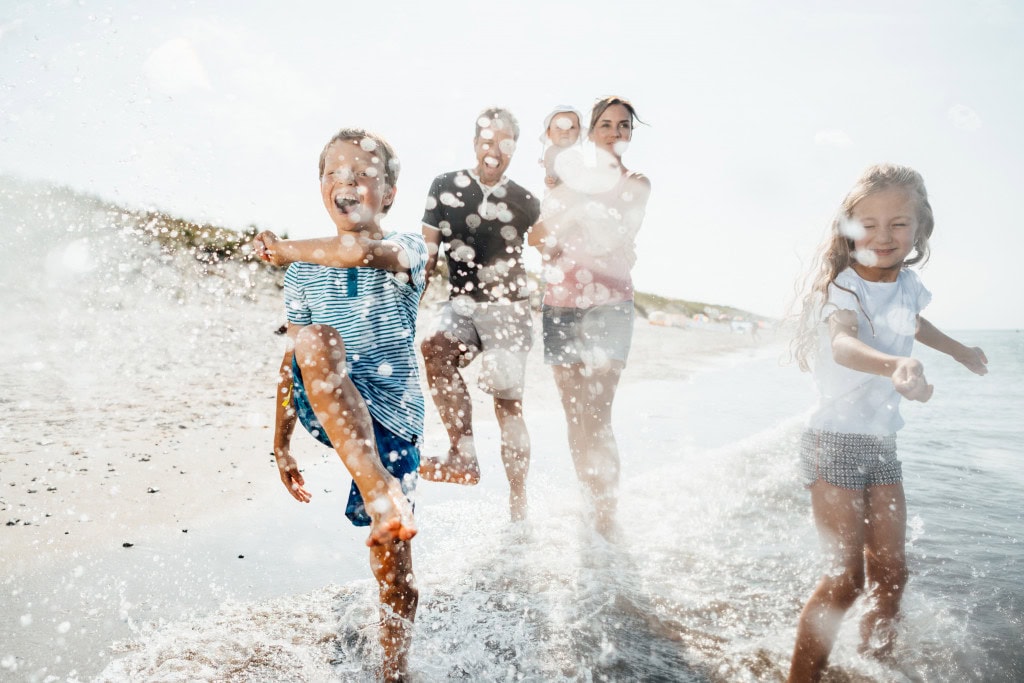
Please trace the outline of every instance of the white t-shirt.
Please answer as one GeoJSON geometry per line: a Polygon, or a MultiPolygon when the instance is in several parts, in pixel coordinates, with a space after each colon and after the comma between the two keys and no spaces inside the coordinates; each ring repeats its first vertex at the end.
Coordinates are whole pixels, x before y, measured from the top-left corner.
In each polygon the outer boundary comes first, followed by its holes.
{"type": "Polygon", "coordinates": [[[931,300],[931,293],[925,288],[916,272],[903,268],[894,283],[865,281],[851,268],[846,268],[829,287],[828,299],[822,308],[817,356],[814,373],[819,395],[818,407],[809,419],[809,428],[835,432],[880,435],[893,434],[905,424],[899,412],[900,396],[893,386],[891,378],[852,370],[835,362],[833,358],[827,320],[837,310],[851,310],[857,314],[858,338],[872,348],[896,356],[910,356],[913,345],[918,315],[931,300]]]}

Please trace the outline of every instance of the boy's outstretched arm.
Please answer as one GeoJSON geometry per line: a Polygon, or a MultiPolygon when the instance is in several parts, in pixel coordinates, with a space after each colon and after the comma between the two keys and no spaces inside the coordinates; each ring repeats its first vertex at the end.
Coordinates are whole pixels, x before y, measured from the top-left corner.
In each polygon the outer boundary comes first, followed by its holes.
{"type": "Polygon", "coordinates": [[[279,471],[280,478],[291,495],[300,502],[309,502],[311,495],[304,487],[304,480],[295,460],[290,454],[290,441],[296,421],[295,411],[292,407],[292,360],[295,335],[301,327],[288,323],[288,345],[279,370],[277,388],[275,395],[275,424],[273,452],[279,471]]]}
{"type": "Polygon", "coordinates": [[[271,231],[263,231],[254,238],[254,245],[258,258],[277,266],[284,266],[294,262],[304,262],[331,267],[345,268],[352,267],[372,267],[399,273],[408,273],[410,264],[404,248],[394,241],[378,240],[352,234],[297,240],[281,240],[271,231]]]}
{"type": "Polygon", "coordinates": [[[857,317],[855,312],[848,310],[838,310],[828,318],[833,358],[839,364],[857,371],[883,376],[890,377],[896,390],[906,398],[923,402],[929,400],[934,390],[933,386],[927,383],[923,369],[923,365],[918,359],[887,354],[871,347],[857,337],[857,317]]]}
{"type": "Polygon", "coordinates": [[[980,347],[969,347],[943,333],[929,321],[918,315],[918,326],[915,339],[923,344],[950,356],[976,374],[981,375],[987,374],[987,358],[980,347]]]}

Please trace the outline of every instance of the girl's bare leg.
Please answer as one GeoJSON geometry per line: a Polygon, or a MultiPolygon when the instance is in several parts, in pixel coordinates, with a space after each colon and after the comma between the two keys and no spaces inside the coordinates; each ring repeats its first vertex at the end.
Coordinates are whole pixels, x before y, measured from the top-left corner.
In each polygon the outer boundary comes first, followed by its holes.
{"type": "Polygon", "coordinates": [[[877,486],[867,489],[867,507],[866,514],[868,521],[865,537],[865,555],[868,591],[871,598],[871,604],[861,623],[862,653],[878,657],[889,656],[894,644],[895,624],[899,611],[901,599],[908,577],[905,552],[906,530],[906,504],[902,484],[877,486]]]}
{"type": "Polygon", "coordinates": [[[788,681],[792,683],[818,681],[825,670],[843,616],[864,589],[865,491],[840,488],[819,480],[810,487],[813,513],[820,538],[830,557],[830,569],[821,579],[801,613],[788,681]]]}
{"type": "Polygon", "coordinates": [[[382,465],[376,447],[372,422],[363,399],[347,374],[344,343],[337,331],[327,325],[310,325],[302,328],[296,336],[294,354],[300,369],[311,407],[363,497],[371,522],[368,544],[385,543],[393,539],[410,540],[416,533],[411,506],[401,489],[400,483],[382,465]]]}
{"type": "Polygon", "coordinates": [[[408,653],[411,642],[413,624],[418,602],[418,591],[413,573],[411,543],[393,540],[392,542],[371,547],[370,558],[371,569],[378,583],[381,606],[380,642],[384,653],[382,677],[386,681],[405,681],[407,674],[408,653]]]}

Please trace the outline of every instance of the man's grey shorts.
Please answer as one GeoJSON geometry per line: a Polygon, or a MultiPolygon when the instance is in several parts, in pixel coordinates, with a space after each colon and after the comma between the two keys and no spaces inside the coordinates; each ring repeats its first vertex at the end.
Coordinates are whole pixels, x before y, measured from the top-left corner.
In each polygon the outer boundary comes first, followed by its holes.
{"type": "Polygon", "coordinates": [[[801,472],[805,485],[809,486],[819,480],[844,489],[861,490],[874,486],[898,484],[902,482],[902,468],[896,452],[896,434],[881,436],[831,432],[819,430],[806,430],[801,437],[801,472]]]}
{"type": "Polygon", "coordinates": [[[480,388],[499,399],[522,400],[524,387],[526,360],[533,343],[533,331],[532,313],[527,300],[498,303],[474,302],[465,297],[460,297],[441,305],[437,329],[463,343],[473,352],[481,354],[481,366],[477,381],[480,388]]]}

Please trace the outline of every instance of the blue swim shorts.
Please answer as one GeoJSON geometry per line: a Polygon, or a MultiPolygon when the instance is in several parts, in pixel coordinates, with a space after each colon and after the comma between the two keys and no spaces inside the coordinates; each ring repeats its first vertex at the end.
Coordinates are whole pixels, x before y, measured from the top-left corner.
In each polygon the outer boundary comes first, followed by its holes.
{"type": "Polygon", "coordinates": [[[549,365],[573,365],[582,363],[591,366],[600,366],[615,360],[625,365],[630,351],[635,314],[633,302],[627,301],[585,308],[559,307],[544,305],[542,310],[545,363],[549,365]]]}
{"type": "MultiPolygon", "coordinates": [[[[388,471],[398,479],[405,495],[409,498],[415,489],[420,461],[420,454],[416,440],[411,441],[395,434],[371,416],[376,446],[381,462],[388,471]]],[[[303,427],[315,438],[328,447],[333,447],[309,402],[298,365],[293,356],[292,365],[293,383],[292,404],[303,427]]],[[[350,490],[345,513],[354,526],[369,526],[372,520],[366,511],[361,493],[353,480],[350,490]]]]}

